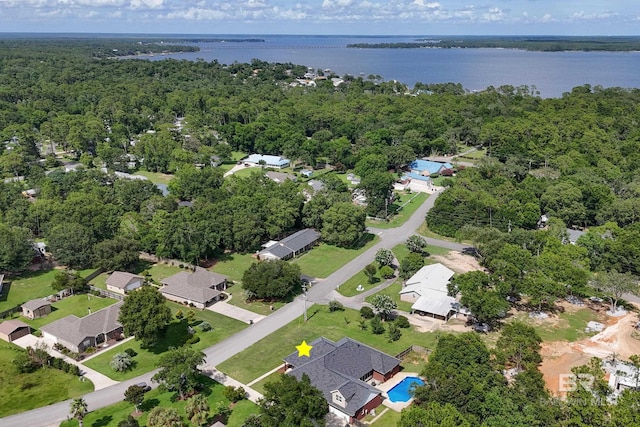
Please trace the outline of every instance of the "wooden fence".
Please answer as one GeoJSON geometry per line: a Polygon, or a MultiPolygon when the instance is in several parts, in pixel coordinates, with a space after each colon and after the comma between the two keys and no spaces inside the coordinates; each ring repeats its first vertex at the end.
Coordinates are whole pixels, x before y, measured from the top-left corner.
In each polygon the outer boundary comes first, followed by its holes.
{"type": "Polygon", "coordinates": [[[119,300],[123,300],[124,299],[124,295],[118,293],[103,289],[97,287],[92,285],[89,285],[89,290],[97,292],[102,296],[108,297],[119,300]]]}
{"type": "Polygon", "coordinates": [[[13,314],[17,312],[21,312],[22,310],[21,306],[16,306],[12,308],[1,312],[0,313],[0,319],[1,319],[12,316],[13,314]]]}
{"type": "Polygon", "coordinates": [[[406,349],[395,356],[397,359],[401,359],[411,352],[415,352],[423,354],[430,354],[431,350],[417,345],[412,345],[406,349]]]}

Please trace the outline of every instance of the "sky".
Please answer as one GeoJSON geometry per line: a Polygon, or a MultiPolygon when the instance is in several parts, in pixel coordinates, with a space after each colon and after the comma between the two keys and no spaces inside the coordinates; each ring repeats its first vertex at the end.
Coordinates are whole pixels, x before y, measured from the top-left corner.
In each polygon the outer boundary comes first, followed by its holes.
{"type": "Polygon", "coordinates": [[[388,35],[640,35],[640,0],[338,0],[57,0],[0,0],[0,32],[127,33],[186,34],[299,34],[388,35]]]}

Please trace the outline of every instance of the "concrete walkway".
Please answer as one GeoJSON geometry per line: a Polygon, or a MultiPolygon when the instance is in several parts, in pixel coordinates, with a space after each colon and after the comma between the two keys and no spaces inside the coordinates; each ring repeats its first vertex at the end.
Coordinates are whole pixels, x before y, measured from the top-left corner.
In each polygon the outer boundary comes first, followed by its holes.
{"type": "Polygon", "coordinates": [[[68,357],[61,353],[53,349],[51,345],[42,338],[39,338],[31,334],[30,334],[13,341],[13,343],[23,348],[34,347],[39,343],[44,342],[48,348],[48,353],[52,356],[62,359],[71,364],[73,364],[79,367],[82,375],[81,379],[85,378],[91,381],[94,385],[94,389],[98,390],[106,388],[119,383],[96,371],[85,366],[81,363],[68,357]]]}
{"type": "Polygon", "coordinates": [[[226,177],[232,175],[239,170],[247,169],[248,168],[253,167],[257,168],[260,166],[245,166],[244,162],[243,164],[237,165],[236,165],[231,169],[223,174],[223,177],[226,177]]]}
{"type": "Polygon", "coordinates": [[[232,295],[226,294],[229,297],[223,301],[219,301],[207,308],[207,310],[221,314],[246,323],[250,323],[252,320],[254,324],[265,318],[265,316],[253,312],[227,303],[232,299],[232,295]]]}
{"type": "Polygon", "coordinates": [[[226,386],[241,387],[246,391],[248,399],[255,403],[257,403],[259,399],[263,399],[263,395],[250,387],[234,379],[219,371],[213,367],[209,366],[205,366],[202,370],[203,374],[208,376],[212,379],[226,386]]]}
{"type": "Polygon", "coordinates": [[[247,386],[251,386],[256,383],[260,381],[265,378],[283,368],[281,367],[283,366],[277,366],[277,367],[262,375],[248,383],[247,386]]]}

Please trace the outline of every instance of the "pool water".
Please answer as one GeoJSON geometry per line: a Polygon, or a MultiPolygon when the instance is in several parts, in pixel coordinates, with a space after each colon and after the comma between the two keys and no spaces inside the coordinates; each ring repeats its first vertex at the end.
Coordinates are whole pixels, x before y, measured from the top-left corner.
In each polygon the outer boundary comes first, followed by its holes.
{"type": "Polygon", "coordinates": [[[424,381],[417,377],[410,376],[406,377],[399,383],[387,392],[390,402],[408,402],[411,398],[410,390],[413,384],[422,385],[424,384],[424,381]]]}

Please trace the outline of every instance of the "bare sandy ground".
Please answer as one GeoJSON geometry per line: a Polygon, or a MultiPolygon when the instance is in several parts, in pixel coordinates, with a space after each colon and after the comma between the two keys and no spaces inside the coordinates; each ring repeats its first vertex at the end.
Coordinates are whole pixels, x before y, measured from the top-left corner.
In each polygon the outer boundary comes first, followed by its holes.
{"type": "Polygon", "coordinates": [[[560,395],[558,388],[560,374],[571,374],[571,368],[586,364],[593,357],[604,359],[615,357],[619,359],[628,359],[631,355],[640,354],[640,341],[632,337],[634,326],[638,319],[638,313],[630,312],[624,316],[618,317],[608,316],[605,321],[606,327],[603,331],[591,337],[572,343],[561,341],[543,343],[541,353],[543,360],[540,369],[543,374],[547,387],[553,394],[560,395]]]}
{"type": "Polygon", "coordinates": [[[457,251],[451,251],[446,255],[434,255],[429,257],[443,264],[457,273],[464,273],[478,270],[483,271],[484,269],[473,256],[463,254],[457,251]]]}

